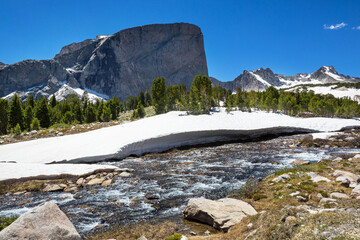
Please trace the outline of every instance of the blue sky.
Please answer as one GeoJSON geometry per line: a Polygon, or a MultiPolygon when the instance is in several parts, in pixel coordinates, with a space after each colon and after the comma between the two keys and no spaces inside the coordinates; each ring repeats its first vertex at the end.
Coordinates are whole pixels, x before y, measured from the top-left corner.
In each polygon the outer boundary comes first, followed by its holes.
{"type": "Polygon", "coordinates": [[[219,0],[215,1],[209,0],[119,1],[104,0],[100,1],[34,0],[0,0],[0,20],[1,24],[0,43],[0,61],[8,64],[27,59],[51,59],[64,45],[105,34],[111,34],[126,28],[155,23],[189,22],[201,27],[204,37],[208,65],[209,75],[224,81],[232,80],[244,70],[252,70],[269,67],[275,72],[290,75],[300,72],[312,72],[324,65],[333,65],[339,73],[360,77],[360,0],[311,0],[255,0],[243,1],[219,0]]]}

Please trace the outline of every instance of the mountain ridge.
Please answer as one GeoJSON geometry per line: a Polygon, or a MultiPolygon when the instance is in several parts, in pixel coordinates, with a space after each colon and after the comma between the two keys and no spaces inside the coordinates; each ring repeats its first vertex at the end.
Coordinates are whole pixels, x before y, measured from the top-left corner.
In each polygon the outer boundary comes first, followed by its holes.
{"type": "Polygon", "coordinates": [[[236,77],[233,81],[223,82],[213,77],[210,77],[214,85],[216,85],[235,92],[239,86],[243,91],[252,91],[250,90],[260,91],[264,90],[271,86],[281,89],[282,88],[291,87],[302,84],[323,84],[327,83],[354,82],[360,82],[360,78],[347,76],[338,73],[333,66],[323,66],[311,74],[307,73],[299,73],[294,76],[286,76],[281,74],[277,74],[273,72],[270,68],[260,68],[254,71],[243,70],[243,73],[236,77]]]}
{"type": "Polygon", "coordinates": [[[88,39],[81,42],[65,45],[53,59],[43,60],[27,60],[9,65],[0,65],[0,97],[9,97],[17,91],[22,99],[31,94],[36,98],[47,97],[60,91],[67,95],[69,88],[73,92],[71,88],[82,89],[88,89],[103,95],[111,97],[115,96],[124,99],[131,95],[138,95],[141,90],[150,89],[153,79],[164,75],[168,85],[185,84],[188,88],[196,74],[208,75],[203,36],[200,27],[187,23],[174,23],[170,24],[154,24],[125,29],[110,35],[99,35],[94,39],[88,39]]]}

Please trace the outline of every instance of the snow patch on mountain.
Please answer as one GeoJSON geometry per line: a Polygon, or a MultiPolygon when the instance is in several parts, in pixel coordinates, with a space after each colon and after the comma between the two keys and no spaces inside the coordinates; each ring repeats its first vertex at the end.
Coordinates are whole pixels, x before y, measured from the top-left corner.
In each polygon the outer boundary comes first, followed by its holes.
{"type": "Polygon", "coordinates": [[[261,77],[253,72],[250,71],[249,73],[254,76],[257,80],[266,86],[268,86],[268,87],[272,85],[269,83],[261,77]]]}

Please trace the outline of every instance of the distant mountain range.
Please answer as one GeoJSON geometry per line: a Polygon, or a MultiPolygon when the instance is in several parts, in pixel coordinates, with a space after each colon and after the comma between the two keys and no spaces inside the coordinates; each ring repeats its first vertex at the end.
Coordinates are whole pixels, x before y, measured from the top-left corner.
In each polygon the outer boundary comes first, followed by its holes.
{"type": "Polygon", "coordinates": [[[269,86],[273,86],[277,88],[283,88],[295,86],[301,84],[323,84],[328,83],[351,82],[360,82],[360,78],[347,76],[340,74],[335,70],[333,66],[324,66],[319,69],[311,74],[305,73],[300,73],[294,76],[287,76],[279,74],[275,74],[271,69],[267,68],[265,69],[261,68],[254,71],[246,71],[246,70],[232,81],[226,82],[222,82],[216,79],[211,77],[211,79],[214,85],[217,85],[235,92],[238,87],[245,91],[255,90],[255,91],[267,89],[269,86]]]}

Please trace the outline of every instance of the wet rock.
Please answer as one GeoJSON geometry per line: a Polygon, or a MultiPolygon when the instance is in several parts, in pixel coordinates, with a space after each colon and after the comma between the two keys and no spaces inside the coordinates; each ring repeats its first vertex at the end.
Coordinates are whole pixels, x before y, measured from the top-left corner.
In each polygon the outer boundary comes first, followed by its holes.
{"type": "Polygon", "coordinates": [[[74,193],[78,191],[78,188],[76,186],[70,187],[71,186],[67,187],[64,189],[64,192],[69,192],[74,193]]]}
{"type": "Polygon", "coordinates": [[[76,182],[77,185],[81,185],[85,183],[85,179],[83,178],[79,178],[76,182]]]}
{"type": "Polygon", "coordinates": [[[300,159],[297,159],[292,162],[293,165],[298,165],[296,166],[301,165],[305,165],[310,164],[310,161],[308,161],[300,159]]]}
{"type": "Polygon", "coordinates": [[[59,184],[49,184],[47,185],[46,185],[44,189],[41,191],[46,192],[51,192],[62,191],[64,188],[64,186],[60,186],[59,184]]]}
{"type": "Polygon", "coordinates": [[[356,154],[353,158],[354,159],[360,159],[360,154],[356,154]]]}
{"type": "Polygon", "coordinates": [[[102,184],[105,180],[104,178],[93,178],[95,179],[91,179],[87,184],[88,185],[98,185],[102,184]]]}
{"type": "Polygon", "coordinates": [[[22,215],[14,222],[9,226],[0,232],[0,239],[14,239],[12,240],[21,239],[29,239],[46,240],[51,239],[74,240],[80,240],[81,238],[73,225],[67,217],[59,208],[55,203],[51,202],[46,202],[30,210],[22,215]]]}
{"type": "Polygon", "coordinates": [[[180,240],[188,240],[188,238],[184,235],[183,234],[180,240]]]}
{"type": "Polygon", "coordinates": [[[128,172],[123,172],[118,175],[121,177],[128,177],[132,176],[132,174],[128,172]]]}
{"type": "Polygon", "coordinates": [[[343,159],[340,157],[336,157],[338,158],[332,159],[334,160],[332,161],[339,162],[343,159]]]}
{"type": "Polygon", "coordinates": [[[349,199],[349,196],[345,195],[347,194],[335,192],[330,194],[330,198],[339,199],[349,199]]]}
{"type": "Polygon", "coordinates": [[[118,168],[114,170],[117,172],[134,172],[134,169],[128,168],[118,168]]]}
{"type": "Polygon", "coordinates": [[[155,200],[160,198],[160,195],[157,193],[148,193],[144,196],[149,200],[155,200]]]}
{"type": "Polygon", "coordinates": [[[272,178],[272,182],[277,182],[284,181],[290,178],[290,175],[285,173],[281,175],[273,179],[272,178]]]}
{"type": "Polygon", "coordinates": [[[103,187],[107,187],[111,185],[113,182],[113,180],[111,179],[107,179],[109,180],[104,180],[106,181],[102,182],[101,186],[103,187]]]}
{"type": "Polygon", "coordinates": [[[210,236],[210,234],[211,234],[209,230],[206,230],[204,233],[205,236],[210,236]]]}
{"type": "Polygon", "coordinates": [[[220,199],[215,201],[207,199],[201,198],[191,198],[188,203],[186,207],[183,212],[183,214],[186,219],[195,220],[205,223],[215,228],[220,230],[227,231],[229,228],[238,223],[246,216],[252,216],[257,214],[256,210],[249,204],[243,201],[235,199],[227,198],[220,199]]]}
{"type": "Polygon", "coordinates": [[[13,193],[13,195],[21,195],[26,193],[26,191],[21,191],[13,193]]]}
{"type": "Polygon", "coordinates": [[[84,180],[89,181],[93,179],[96,178],[96,175],[91,175],[85,178],[87,179],[84,180]]]}
{"type": "Polygon", "coordinates": [[[141,236],[141,237],[136,240],[146,240],[148,239],[144,236],[141,236]]]}
{"type": "Polygon", "coordinates": [[[311,181],[315,182],[314,183],[323,181],[327,182],[331,182],[332,181],[327,178],[319,175],[319,174],[312,172],[308,172],[306,173],[309,177],[310,175],[311,181]]]}

